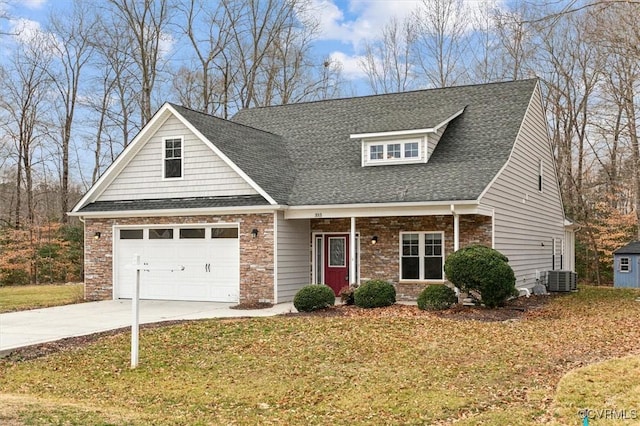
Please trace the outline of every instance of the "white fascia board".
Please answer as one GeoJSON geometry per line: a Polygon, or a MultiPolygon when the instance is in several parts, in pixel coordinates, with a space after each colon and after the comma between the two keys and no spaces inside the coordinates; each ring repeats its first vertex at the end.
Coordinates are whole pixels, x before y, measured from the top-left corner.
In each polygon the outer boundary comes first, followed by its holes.
{"type": "Polygon", "coordinates": [[[435,131],[437,131],[442,127],[446,125],[454,119],[463,113],[466,107],[466,106],[460,110],[449,117],[442,122],[437,125],[432,129],[435,131]]]}
{"type": "Polygon", "coordinates": [[[417,135],[421,135],[429,133],[432,133],[436,131],[434,128],[426,128],[424,129],[419,129],[407,130],[384,132],[363,133],[357,134],[351,134],[349,139],[374,138],[383,138],[403,136],[417,135]]]}
{"type": "Polygon", "coordinates": [[[337,205],[299,206],[290,207],[284,211],[285,219],[341,218],[348,217],[382,217],[405,216],[452,215],[452,203],[455,207],[456,214],[479,214],[486,215],[486,209],[480,207],[477,200],[462,200],[464,201],[446,202],[397,203],[380,203],[337,205]]]}
{"type": "Polygon", "coordinates": [[[255,190],[262,196],[272,205],[277,205],[278,203],[254,181],[239,167],[211,142],[195,128],[192,124],[171,107],[172,111],[177,118],[206,145],[220,158],[241,177],[255,190]]]}
{"type": "Polygon", "coordinates": [[[74,207],[70,213],[76,212],[87,204],[96,200],[142,147],[157,128],[169,118],[168,112],[175,112],[168,103],[165,103],[144,127],[134,138],[115,160],[92,186],[89,190],[74,207]]]}
{"type": "Polygon", "coordinates": [[[135,217],[155,217],[178,216],[226,215],[235,214],[269,213],[286,208],[286,206],[276,205],[269,205],[267,206],[221,207],[217,208],[201,208],[179,209],[145,210],[118,211],[98,212],[71,212],[67,215],[82,218],[112,218],[135,217]]]}

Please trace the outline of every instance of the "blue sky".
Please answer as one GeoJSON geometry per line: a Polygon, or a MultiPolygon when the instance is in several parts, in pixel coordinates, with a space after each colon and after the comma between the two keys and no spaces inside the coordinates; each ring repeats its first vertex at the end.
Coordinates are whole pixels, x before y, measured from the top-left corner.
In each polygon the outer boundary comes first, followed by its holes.
{"type": "MultiPolygon", "coordinates": [[[[380,37],[384,24],[394,15],[401,19],[408,15],[420,2],[420,0],[311,0],[314,16],[320,20],[320,31],[319,38],[315,44],[315,48],[318,54],[324,56],[330,56],[343,64],[343,74],[347,79],[356,80],[362,77],[362,72],[358,67],[358,55],[364,41],[380,37]]],[[[5,13],[10,17],[9,21],[0,21],[0,31],[6,31],[17,25],[36,28],[43,22],[50,13],[61,13],[68,8],[72,0],[0,0],[0,13],[3,8],[5,13]]],[[[466,0],[469,5],[480,2],[480,0],[466,0]]],[[[93,0],[97,5],[100,0],[93,0]]]]}

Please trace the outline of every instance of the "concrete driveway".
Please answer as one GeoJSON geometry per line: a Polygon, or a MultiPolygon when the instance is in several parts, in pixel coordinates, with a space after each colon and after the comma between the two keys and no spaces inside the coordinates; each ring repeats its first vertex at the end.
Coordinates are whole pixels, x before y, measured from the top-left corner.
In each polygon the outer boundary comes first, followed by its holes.
{"type": "MultiPolygon", "coordinates": [[[[69,337],[81,336],[131,326],[132,320],[132,308],[130,300],[111,300],[107,301],[92,302],[48,308],[0,314],[0,356],[7,355],[12,349],[58,340],[69,337]]],[[[270,308],[255,310],[242,310],[230,309],[236,304],[228,303],[163,301],[141,300],[140,305],[140,324],[177,320],[189,320],[211,318],[256,317],[270,316],[296,311],[291,303],[278,304],[270,308]]]]}

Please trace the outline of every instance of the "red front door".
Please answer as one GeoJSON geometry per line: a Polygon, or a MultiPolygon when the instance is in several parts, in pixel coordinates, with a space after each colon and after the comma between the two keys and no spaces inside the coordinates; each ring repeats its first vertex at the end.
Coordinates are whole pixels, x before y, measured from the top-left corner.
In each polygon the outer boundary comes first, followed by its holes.
{"type": "Polygon", "coordinates": [[[324,235],[324,283],[332,288],[337,296],[342,288],[349,285],[349,234],[341,234],[339,235],[324,235]]]}

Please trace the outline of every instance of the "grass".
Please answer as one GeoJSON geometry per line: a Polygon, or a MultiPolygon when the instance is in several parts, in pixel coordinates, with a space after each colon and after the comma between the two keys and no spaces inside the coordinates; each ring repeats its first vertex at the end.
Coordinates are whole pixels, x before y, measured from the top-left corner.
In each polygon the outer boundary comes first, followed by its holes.
{"type": "MultiPolygon", "coordinates": [[[[105,337],[90,344],[28,361],[0,359],[0,421],[37,425],[52,424],[185,424],[338,424],[498,424],[525,425],[543,423],[582,425],[576,409],[584,404],[599,408],[590,393],[576,395],[568,372],[602,361],[638,353],[640,305],[638,291],[588,287],[576,293],[554,299],[544,308],[528,314],[523,320],[491,323],[443,319],[422,311],[409,315],[369,315],[361,317],[282,317],[230,320],[208,320],[145,330],[141,333],[140,368],[129,370],[129,334],[105,337]]],[[[637,408],[637,401],[625,395],[625,386],[612,385],[608,388],[595,387],[616,409],[637,408]]]]}
{"type": "Polygon", "coordinates": [[[563,417],[575,416],[579,412],[585,413],[589,416],[591,425],[624,423],[629,424],[640,424],[640,356],[628,356],[623,358],[610,360],[574,370],[562,378],[559,384],[555,405],[555,410],[563,417]]]}
{"type": "Polygon", "coordinates": [[[77,303],[83,301],[84,295],[83,284],[67,284],[65,285],[38,285],[16,286],[4,286],[0,287],[0,313],[7,312],[40,308],[77,303]]]}

